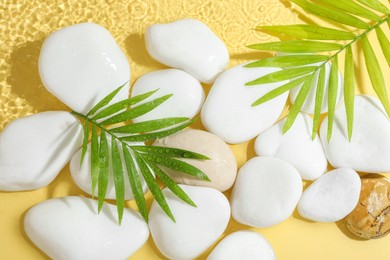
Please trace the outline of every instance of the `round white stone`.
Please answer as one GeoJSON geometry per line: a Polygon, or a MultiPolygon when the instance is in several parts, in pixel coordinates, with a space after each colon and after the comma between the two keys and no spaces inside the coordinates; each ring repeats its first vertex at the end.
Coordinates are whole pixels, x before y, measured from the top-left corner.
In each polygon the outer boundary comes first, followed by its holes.
{"type": "Polygon", "coordinates": [[[293,125],[284,135],[282,131],[286,118],[280,121],[259,135],[256,140],[255,145],[256,154],[260,155],[273,156],[289,163],[297,169],[303,179],[308,180],[314,180],[326,172],[327,166],[327,161],[320,140],[317,133],[314,140],[311,139],[313,121],[309,116],[302,113],[299,113],[295,120],[293,125]]]}
{"type": "Polygon", "coordinates": [[[139,105],[152,100],[169,94],[174,94],[170,98],[153,110],[141,116],[134,119],[133,121],[136,122],[169,117],[184,117],[193,118],[200,110],[204,101],[205,97],[204,91],[198,80],[184,71],[176,69],[167,69],[152,72],[145,74],[137,80],[132,88],[131,96],[135,96],[159,89],[156,93],[136,105],[139,105]]]}
{"type": "Polygon", "coordinates": [[[358,174],[354,170],[347,168],[339,168],[325,174],[318,179],[304,191],[298,205],[299,214],[303,217],[314,221],[323,222],[334,222],[340,220],[350,213],[354,209],[358,202],[360,194],[361,185],[361,181],[358,174]]]}
{"type": "Polygon", "coordinates": [[[256,232],[247,230],[237,231],[229,235],[222,240],[214,249],[208,257],[207,260],[235,260],[239,259],[248,260],[255,260],[259,259],[264,260],[275,260],[276,258],[275,254],[271,245],[263,236],[256,232]]]}
{"type": "MultiPolygon", "coordinates": [[[[318,77],[319,75],[319,71],[315,77],[315,81],[310,89],[307,97],[302,106],[300,111],[310,114],[314,114],[315,106],[316,94],[318,77]]],[[[328,110],[328,101],[327,103],[328,97],[329,81],[331,66],[332,66],[330,62],[325,63],[325,81],[323,98],[322,102],[321,113],[326,113],[328,110]]],[[[338,85],[336,101],[336,106],[343,101],[343,79],[342,74],[338,71],[338,85]]],[[[297,97],[301,87],[294,87],[290,92],[290,97],[291,103],[294,103],[297,97]]],[[[320,64],[316,63],[318,64],[313,64],[318,66],[320,64]]]]}
{"type": "MultiPolygon", "coordinates": [[[[91,169],[91,154],[90,152],[91,146],[89,142],[82,164],[80,166],[82,149],[81,147],[73,156],[70,162],[70,172],[73,179],[76,184],[85,192],[92,195],[91,169]]],[[[116,197],[112,166],[112,162],[110,162],[108,175],[109,173],[108,184],[106,194],[106,199],[116,199],[116,197]]],[[[125,194],[125,199],[129,200],[133,199],[132,189],[128,180],[128,176],[126,167],[123,167],[124,172],[125,194]]],[[[147,186],[141,174],[140,179],[143,190],[145,193],[148,189],[147,186]]],[[[119,142],[118,145],[122,160],[123,160],[122,148],[119,142]]],[[[144,145],[144,143],[137,143],[131,145],[144,145]]],[[[107,137],[109,145],[111,142],[111,138],[107,137]]],[[[111,149],[109,149],[109,156],[111,156],[111,149]]],[[[97,195],[97,187],[94,194],[97,195]]]]}
{"type": "Polygon", "coordinates": [[[47,37],[43,44],[39,59],[39,72],[44,85],[49,91],[72,109],[78,112],[85,114],[96,104],[108,94],[121,85],[126,84],[114,98],[112,102],[122,100],[128,98],[129,84],[127,83],[130,79],[130,68],[126,57],[108,30],[99,25],[92,23],[82,23],[60,29],[47,37]]]}
{"type": "Polygon", "coordinates": [[[329,142],[327,140],[327,132],[328,116],[324,119],[320,129],[320,135],[326,156],[331,165],[337,168],[350,168],[362,172],[369,172],[373,173],[390,172],[390,122],[380,102],[377,98],[365,95],[357,95],[355,98],[354,113],[354,121],[352,137],[350,141],[348,140],[346,115],[344,103],[336,109],[334,119],[333,129],[331,138],[329,142]]]}
{"type": "Polygon", "coordinates": [[[0,134],[0,190],[11,191],[31,190],[43,187],[51,183],[61,170],[69,161],[74,152],[81,146],[82,140],[82,127],[78,120],[68,112],[62,111],[49,111],[40,113],[15,120],[8,124],[6,128],[0,134]]]}
{"type": "Polygon", "coordinates": [[[186,194],[193,200],[197,207],[193,207],[187,204],[175,196],[169,189],[165,188],[163,193],[172,212],[175,217],[176,223],[173,222],[162,210],[155,200],[153,203],[149,215],[149,226],[154,241],[159,250],[169,259],[192,259],[197,257],[214,243],[225,230],[229,221],[230,215],[230,210],[229,203],[224,194],[212,188],[180,185],[186,194]]]}
{"type": "Polygon", "coordinates": [[[116,206],[105,203],[100,213],[97,213],[97,201],[85,198],[72,196],[47,200],[32,207],[27,213],[24,220],[24,228],[29,238],[43,251],[52,259],[65,260],[95,260],[118,259],[126,259],[138,250],[146,241],[149,235],[149,231],[147,225],[135,210],[125,209],[121,225],[117,223],[117,211],[116,206]]]}
{"type": "Polygon", "coordinates": [[[202,122],[206,129],[215,134],[227,142],[234,144],[245,142],[253,138],[275,123],[280,116],[285,105],[288,94],[287,92],[267,102],[255,107],[251,106],[255,101],[270,91],[286,83],[286,81],[276,83],[250,86],[245,86],[245,83],[281,69],[275,68],[245,68],[244,65],[237,66],[222,73],[215,82],[210,91],[201,112],[201,116],[202,122]]]}
{"type": "Polygon", "coordinates": [[[254,227],[268,227],[280,223],[290,216],[298,202],[302,192],[302,183],[301,178],[297,170],[288,163],[276,158],[264,156],[259,156],[251,159],[244,164],[239,171],[233,190],[231,198],[232,216],[237,222],[254,227]]]}
{"type": "Polygon", "coordinates": [[[203,23],[198,20],[192,19],[183,19],[171,23],[163,24],[155,24],[149,27],[145,34],[146,46],[149,53],[156,60],[168,66],[185,70],[196,78],[205,83],[212,83],[215,79],[226,67],[229,61],[229,54],[227,49],[222,41],[203,23]]]}
{"type": "Polygon", "coordinates": [[[186,129],[175,134],[155,141],[153,145],[177,148],[199,153],[207,156],[210,160],[179,159],[196,167],[206,174],[211,181],[204,181],[186,174],[181,173],[171,169],[164,169],[167,174],[178,183],[196,186],[202,186],[214,188],[223,192],[229,189],[233,186],[237,172],[237,164],[233,153],[227,144],[217,136],[205,131],[193,129],[186,129]]]}

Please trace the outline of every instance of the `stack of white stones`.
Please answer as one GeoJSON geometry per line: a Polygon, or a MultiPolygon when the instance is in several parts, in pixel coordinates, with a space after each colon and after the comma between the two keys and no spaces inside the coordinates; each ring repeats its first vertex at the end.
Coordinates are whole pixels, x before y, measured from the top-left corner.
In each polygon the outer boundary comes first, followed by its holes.
{"type": "MultiPolygon", "coordinates": [[[[177,222],[172,222],[155,201],[151,206],[149,226],[132,210],[126,208],[121,226],[117,225],[114,206],[106,204],[98,217],[96,211],[96,201],[77,197],[68,197],[49,200],[33,207],[25,217],[25,229],[31,240],[49,256],[56,259],[124,259],[132,254],[146,242],[150,232],[159,250],[170,259],[195,259],[211,246],[225,231],[231,214],[236,221],[249,226],[263,228],[277,224],[290,217],[296,206],[303,217],[314,221],[331,222],[341,220],[356,206],[360,191],[360,178],[356,172],[390,172],[390,124],[381,105],[375,97],[356,96],[353,138],[348,142],[344,105],[337,104],[332,139],[327,141],[327,119],[322,123],[320,136],[311,137],[313,121],[307,113],[312,113],[315,95],[312,90],[293,126],[286,134],[281,134],[285,119],[277,122],[285,106],[289,93],[285,93],[261,106],[251,107],[253,102],[268,92],[287,82],[282,82],[248,87],[245,83],[281,69],[279,68],[245,68],[243,64],[225,71],[229,61],[229,54],[223,42],[202,22],[192,19],[183,19],[175,22],[150,26],[145,35],[147,50],[154,59],[172,68],[145,74],[136,81],[131,92],[131,97],[157,89],[155,97],[173,93],[172,98],[156,109],[138,118],[135,122],[168,117],[193,117],[201,111],[202,123],[209,132],[189,129],[156,141],[154,145],[181,148],[209,156],[209,161],[188,161],[208,175],[212,182],[201,181],[174,171],[167,171],[196,204],[196,208],[181,201],[168,189],[162,190],[177,222]],[[257,155],[242,166],[237,176],[237,162],[227,143],[234,144],[246,142],[256,137],[255,150],[257,155]],[[206,101],[201,83],[213,84],[206,101]],[[234,186],[230,204],[223,193],[234,186]],[[315,181],[302,193],[302,180],[315,181]],[[326,173],[328,160],[337,169],[326,173]],[[94,239],[89,239],[93,231],[94,239]]],[[[129,89],[130,68],[125,56],[107,29],[92,23],[83,23],[62,29],[49,36],[43,44],[39,62],[40,75],[46,88],[72,109],[85,114],[103,97],[121,85],[126,85],[112,102],[127,98],[129,89]]],[[[12,191],[36,189],[48,185],[71,158],[71,173],[77,185],[87,193],[91,193],[90,163],[79,164],[82,132],[80,123],[68,113],[60,111],[42,113],[14,121],[0,135],[0,189],[12,191]]],[[[228,236],[215,248],[208,259],[250,258],[275,259],[275,254],[266,239],[256,232],[240,231],[228,236]]],[[[107,198],[114,199],[113,181],[109,180],[107,198]]],[[[342,99],[342,78],[339,74],[338,104],[342,99]]],[[[294,102],[299,88],[290,92],[290,100],[294,102]]],[[[126,199],[132,199],[129,184],[126,188],[126,199]]],[[[332,66],[329,62],[326,67],[326,79],[332,66]]],[[[88,147],[85,160],[89,162],[90,151],[88,147]]],[[[321,112],[328,112],[325,104],[321,112]]],[[[329,88],[325,85],[325,98],[329,88]]],[[[145,193],[147,188],[143,182],[145,193]]]]}

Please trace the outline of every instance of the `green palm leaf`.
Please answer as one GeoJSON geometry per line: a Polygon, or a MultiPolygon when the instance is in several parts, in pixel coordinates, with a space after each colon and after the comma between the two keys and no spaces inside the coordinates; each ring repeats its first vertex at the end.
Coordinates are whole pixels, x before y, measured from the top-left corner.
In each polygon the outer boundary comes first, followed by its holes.
{"type": "Polygon", "coordinates": [[[74,111],[71,112],[84,120],[84,136],[82,153],[86,153],[89,134],[89,125],[92,124],[91,145],[91,171],[92,195],[98,186],[98,211],[100,212],[104,202],[108,186],[109,172],[113,173],[114,184],[117,204],[118,220],[121,224],[125,205],[124,186],[126,172],[129,180],[133,195],[142,217],[148,222],[147,208],[140,176],[142,177],[157,202],[166,214],[174,221],[174,217],[169,207],[157,181],[153,174],[157,175],[168,188],[181,199],[190,205],[196,206],[184,191],[165,174],[162,169],[158,168],[157,164],[174,169],[181,173],[190,175],[203,180],[210,180],[202,171],[188,163],[179,160],[174,158],[186,158],[196,160],[208,160],[206,156],[186,150],[167,147],[147,146],[136,146],[133,142],[148,141],[171,135],[185,128],[197,120],[196,118],[192,119],[180,117],[164,118],[131,124],[127,123],[132,119],[151,111],[169,99],[173,95],[165,95],[131,108],[129,106],[136,104],[153,95],[157,91],[153,91],[108,105],[121,88],[117,88],[103,99],[89,112],[85,115],[74,111]],[[109,125],[118,123],[125,124],[116,128],[109,125]],[[100,130],[100,138],[97,134],[100,130]]]}
{"type": "Polygon", "coordinates": [[[300,39],[323,40],[349,40],[354,38],[356,36],[351,32],[349,32],[313,25],[298,24],[298,25],[274,26],[259,26],[255,29],[277,33],[283,35],[292,37],[296,39],[300,39]]]}
{"type": "Polygon", "coordinates": [[[179,185],[178,185],[164,172],[156,165],[155,164],[151,164],[151,167],[153,171],[168,188],[179,198],[190,205],[194,207],[196,207],[196,205],[185,192],[181,189],[179,185]]]}
{"type": "Polygon", "coordinates": [[[129,106],[134,105],[144,100],[154,94],[158,90],[154,90],[134,97],[123,100],[106,107],[100,111],[100,112],[93,116],[94,121],[95,120],[99,119],[104,118],[120,111],[128,108],[129,106]]]}
{"type": "Polygon", "coordinates": [[[338,90],[338,66],[339,54],[345,51],[344,82],[344,103],[347,115],[348,137],[350,141],[352,136],[353,126],[354,95],[355,91],[354,76],[354,56],[352,52],[352,45],[362,42],[362,48],[372,86],[384,107],[388,116],[390,117],[390,104],[383,74],[377,56],[379,52],[373,49],[367,35],[373,31],[376,31],[377,38],[380,44],[383,55],[390,67],[390,46],[389,37],[380,27],[387,23],[390,30],[390,10],[378,0],[290,0],[305,11],[323,19],[330,21],[335,25],[347,25],[358,29],[353,31],[343,28],[328,28],[316,25],[290,25],[258,26],[257,29],[278,35],[287,36],[292,39],[275,42],[252,44],[247,47],[257,50],[288,52],[289,56],[277,56],[249,63],[245,67],[250,68],[263,67],[267,66],[285,68],[280,72],[275,72],[246,83],[248,85],[255,85],[284,80],[289,80],[286,84],[267,93],[254,102],[252,106],[260,105],[282,94],[299,85],[303,84],[298,95],[287,116],[283,131],[287,131],[292,125],[300,109],[307,98],[307,94],[311,87],[316,88],[315,104],[312,135],[313,140],[318,130],[319,122],[325,89],[328,85],[328,96],[326,101],[328,105],[328,141],[331,137],[338,90]],[[334,61],[329,78],[325,78],[325,66],[328,61],[334,61]],[[326,55],[320,54],[307,54],[326,52],[326,55]],[[318,79],[315,83],[314,75],[318,75],[318,79]],[[375,11],[386,15],[379,16],[375,11]]]}
{"type": "Polygon", "coordinates": [[[101,125],[109,125],[124,122],[126,122],[145,114],[149,112],[163,103],[171,97],[173,95],[165,95],[135,107],[134,108],[124,112],[115,115],[101,122],[101,125]]]}
{"type": "Polygon", "coordinates": [[[379,22],[381,19],[379,16],[372,12],[366,9],[355,2],[350,0],[336,0],[338,1],[330,0],[323,0],[319,1],[317,0],[317,2],[325,3],[349,13],[371,20],[379,22]]]}
{"type": "Polygon", "coordinates": [[[390,10],[384,5],[379,1],[377,0],[356,0],[359,2],[375,10],[384,14],[390,14],[390,10]]]}
{"type": "Polygon", "coordinates": [[[313,72],[317,69],[317,66],[304,66],[306,67],[289,68],[274,72],[252,81],[246,83],[245,85],[247,86],[251,86],[261,84],[273,83],[295,78],[309,74],[313,72]]]}
{"type": "Polygon", "coordinates": [[[188,163],[172,158],[163,156],[151,155],[145,155],[143,157],[146,162],[150,162],[156,164],[175,170],[206,181],[210,181],[210,180],[202,171],[188,163]]]}
{"type": "Polygon", "coordinates": [[[274,67],[287,68],[294,67],[311,64],[325,61],[329,59],[329,57],[325,55],[288,55],[284,56],[277,56],[256,61],[243,66],[248,68],[263,67],[274,67]]]}
{"type": "Polygon", "coordinates": [[[347,121],[348,135],[349,140],[351,140],[352,134],[353,125],[354,111],[354,97],[355,93],[354,76],[354,72],[353,55],[351,46],[348,46],[346,50],[345,59],[345,63],[344,76],[345,74],[344,83],[344,102],[345,104],[347,121]]]}
{"type": "Polygon", "coordinates": [[[366,63],[367,70],[374,89],[382,103],[389,117],[390,115],[390,105],[388,97],[385,83],[381,68],[370,43],[366,36],[362,36],[363,48],[363,52],[366,63]]]}
{"type": "Polygon", "coordinates": [[[80,165],[81,166],[83,162],[87,149],[89,136],[89,123],[90,122],[86,121],[84,123],[83,137],[82,152],[81,156],[80,165]]]}
{"type": "Polygon", "coordinates": [[[150,169],[144,160],[140,155],[136,154],[135,157],[136,161],[139,166],[141,172],[149,188],[155,199],[160,206],[167,215],[175,222],[175,219],[167,203],[165,198],[158,185],[150,169]]]}
{"type": "Polygon", "coordinates": [[[151,155],[162,155],[168,157],[183,158],[192,159],[209,160],[209,158],[208,157],[201,154],[196,153],[181,149],[175,148],[166,147],[154,146],[131,146],[131,148],[135,151],[151,155]]]}
{"type": "Polygon", "coordinates": [[[157,119],[153,120],[145,121],[126,125],[110,129],[111,132],[114,133],[131,134],[143,132],[149,132],[163,129],[179,124],[188,120],[189,120],[189,118],[181,117],[172,117],[170,118],[157,119]]]}
{"type": "Polygon", "coordinates": [[[331,67],[330,75],[329,79],[328,96],[328,124],[327,139],[329,143],[332,134],[334,118],[338,88],[338,59],[336,55],[333,59],[333,63],[331,67]]]}
{"type": "Polygon", "coordinates": [[[101,108],[107,105],[115,96],[125,85],[126,83],[116,89],[112,92],[110,93],[94,106],[87,114],[87,116],[93,115],[93,114],[101,108]]]}
{"type": "Polygon", "coordinates": [[[157,139],[172,135],[173,134],[179,131],[184,129],[195,122],[198,119],[196,118],[189,120],[183,124],[177,126],[169,129],[157,132],[147,133],[135,135],[120,137],[121,140],[127,142],[143,142],[157,139]]]}
{"type": "Polygon", "coordinates": [[[97,131],[97,126],[93,124],[92,127],[91,146],[91,172],[92,192],[92,196],[94,196],[96,187],[97,185],[99,173],[99,141],[97,131]]]}
{"type": "Polygon", "coordinates": [[[142,186],[138,172],[136,168],[134,160],[130,154],[129,149],[124,145],[122,145],[123,152],[124,158],[124,163],[125,163],[131,188],[132,188],[132,192],[137,205],[141,215],[145,220],[147,223],[148,221],[148,215],[147,210],[146,203],[143,191],[142,186]]]}
{"type": "Polygon", "coordinates": [[[114,185],[116,194],[117,202],[118,219],[120,224],[122,221],[123,214],[124,208],[124,201],[125,193],[124,188],[125,190],[124,181],[124,172],[120,154],[116,140],[112,140],[111,146],[112,150],[111,154],[112,162],[112,166],[114,177],[114,185]]]}
{"type": "Polygon", "coordinates": [[[306,81],[310,76],[311,75],[307,76],[304,76],[293,80],[279,87],[274,89],[263,96],[257,100],[251,105],[253,106],[257,106],[270,100],[288,91],[302,83],[306,81]]]}
{"type": "Polygon", "coordinates": [[[321,5],[315,4],[305,0],[290,0],[295,3],[301,7],[308,12],[323,18],[354,27],[362,29],[369,29],[370,25],[344,11],[330,8],[321,5]]]}
{"type": "Polygon", "coordinates": [[[288,40],[290,41],[262,43],[246,46],[249,48],[257,50],[264,50],[281,52],[304,53],[311,53],[329,51],[338,50],[342,48],[342,45],[337,43],[320,42],[316,41],[292,40],[288,40]]]}
{"type": "Polygon", "coordinates": [[[322,67],[319,72],[318,80],[316,90],[315,102],[315,106],[313,122],[312,136],[312,140],[314,140],[319,126],[319,121],[322,107],[324,91],[325,87],[325,67],[322,67]]]}
{"type": "Polygon", "coordinates": [[[293,105],[288,115],[283,127],[283,133],[287,132],[291,127],[297,116],[307,96],[314,81],[314,78],[315,74],[311,74],[308,78],[303,84],[293,105]]]}
{"type": "Polygon", "coordinates": [[[109,151],[107,137],[104,129],[102,129],[100,137],[99,154],[99,166],[98,187],[98,209],[99,213],[102,208],[107,189],[108,184],[109,160],[109,151]]]}
{"type": "Polygon", "coordinates": [[[390,43],[388,39],[383,31],[380,27],[377,27],[376,30],[377,37],[381,47],[382,51],[389,66],[390,68],[390,43]]]}

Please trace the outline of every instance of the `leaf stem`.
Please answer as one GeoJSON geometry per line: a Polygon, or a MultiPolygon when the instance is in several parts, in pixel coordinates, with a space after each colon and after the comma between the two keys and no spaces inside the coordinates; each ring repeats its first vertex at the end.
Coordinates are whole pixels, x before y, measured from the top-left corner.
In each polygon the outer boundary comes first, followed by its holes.
{"type": "Polygon", "coordinates": [[[318,67],[316,70],[316,71],[320,69],[325,64],[331,60],[347,48],[365,36],[370,32],[378,27],[384,23],[389,23],[390,21],[390,15],[388,15],[386,16],[375,24],[366,30],[361,34],[356,36],[355,38],[345,45],[343,45],[343,47],[335,53],[332,55],[319,66],[318,67]]]}
{"type": "Polygon", "coordinates": [[[130,145],[128,145],[125,141],[121,140],[118,136],[110,131],[111,130],[103,126],[105,125],[100,124],[94,120],[85,115],[82,114],[75,111],[71,111],[71,115],[72,114],[81,118],[82,118],[93,125],[94,125],[100,129],[102,129],[111,136],[115,139],[119,141],[122,145],[124,145],[130,149],[133,150],[130,145]]]}

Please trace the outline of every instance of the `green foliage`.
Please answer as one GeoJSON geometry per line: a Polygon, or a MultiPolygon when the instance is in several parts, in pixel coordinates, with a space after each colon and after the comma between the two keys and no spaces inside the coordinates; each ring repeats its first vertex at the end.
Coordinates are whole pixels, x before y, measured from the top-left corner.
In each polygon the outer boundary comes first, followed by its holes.
{"type": "MultiPolygon", "coordinates": [[[[346,108],[348,132],[348,138],[351,139],[353,127],[355,85],[354,57],[359,55],[354,55],[352,46],[361,43],[367,71],[373,88],[383,105],[390,118],[390,104],[382,69],[387,71],[388,67],[381,68],[378,61],[378,56],[383,55],[390,67],[390,41],[381,27],[387,23],[390,29],[390,10],[378,0],[290,0],[305,11],[320,18],[330,21],[337,26],[339,24],[339,28],[328,28],[313,24],[309,25],[302,24],[291,25],[260,26],[255,29],[281,37],[281,41],[248,45],[251,49],[289,53],[284,56],[277,56],[253,62],[245,66],[251,68],[270,66],[279,67],[284,70],[272,73],[251,81],[245,85],[252,87],[269,83],[288,81],[284,85],[269,92],[254,102],[251,106],[256,106],[268,101],[295,87],[301,87],[296,100],[292,106],[285,122],[283,132],[287,131],[292,125],[298,112],[306,99],[310,88],[316,88],[314,119],[312,133],[312,138],[314,138],[318,129],[325,86],[328,86],[328,142],[331,138],[338,87],[338,60],[344,57],[345,64],[343,73],[344,79],[344,103],[346,108]],[[382,50],[374,50],[367,35],[374,31],[382,50]],[[325,79],[325,63],[332,62],[329,79],[325,79]],[[339,57],[342,52],[345,52],[345,56],[339,57]]],[[[358,67],[358,73],[364,67],[358,67]]]]}
{"type": "Polygon", "coordinates": [[[140,103],[153,95],[157,91],[153,91],[111,104],[109,104],[123,86],[121,86],[105,97],[85,115],[73,111],[72,113],[84,120],[84,135],[81,159],[82,164],[86,152],[91,129],[91,171],[92,193],[93,197],[97,186],[98,189],[98,211],[100,212],[104,202],[108,185],[109,175],[112,171],[115,190],[119,223],[121,223],[125,206],[125,180],[129,181],[135,201],[143,218],[148,222],[148,216],[142,183],[144,180],[155,199],[167,215],[174,221],[174,217],[159,186],[155,176],[179,198],[192,206],[197,206],[180,187],[164,172],[162,166],[208,181],[208,177],[200,170],[188,163],[178,160],[182,158],[197,160],[208,160],[209,158],[203,155],[189,151],[174,148],[143,145],[135,142],[144,142],[171,135],[185,128],[196,120],[182,117],[163,118],[136,123],[128,123],[133,119],[149,112],[163,103],[173,95],[167,95],[140,103]]]}

